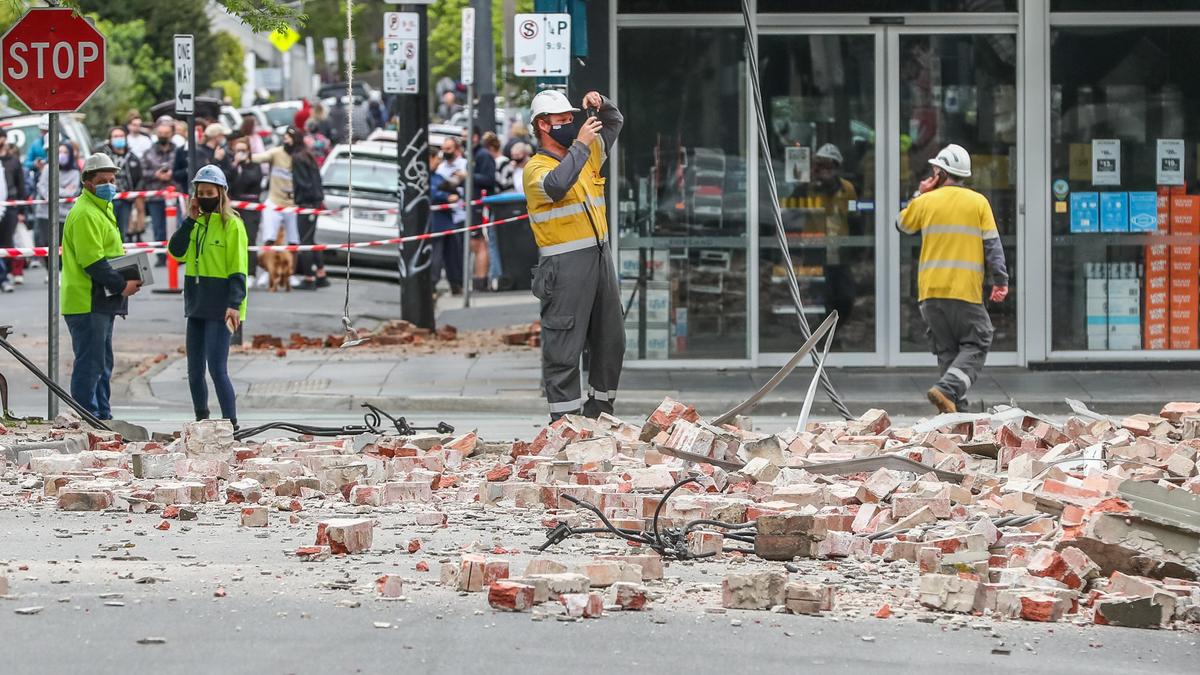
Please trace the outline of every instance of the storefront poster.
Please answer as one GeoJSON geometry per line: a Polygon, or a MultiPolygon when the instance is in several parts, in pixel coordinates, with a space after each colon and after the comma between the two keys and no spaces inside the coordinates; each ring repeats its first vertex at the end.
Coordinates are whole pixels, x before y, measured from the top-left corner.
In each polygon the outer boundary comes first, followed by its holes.
{"type": "Polygon", "coordinates": [[[1068,177],[1069,181],[1085,182],[1090,180],[1091,176],[1092,149],[1090,145],[1085,143],[1071,143],[1069,146],[1068,157],[1069,164],[1068,169],[1068,177]]]}
{"type": "Polygon", "coordinates": [[[1124,192],[1107,192],[1100,194],[1100,228],[1102,232],[1129,232],[1128,194],[1124,192]]]}
{"type": "Polygon", "coordinates": [[[1091,233],[1099,231],[1099,196],[1097,192],[1075,192],[1070,195],[1070,232],[1075,233],[1091,233]]]}
{"type": "Polygon", "coordinates": [[[1128,219],[1130,232],[1155,232],[1158,228],[1158,196],[1156,192],[1128,192],[1128,219]]]}
{"type": "Polygon", "coordinates": [[[1121,163],[1120,139],[1093,139],[1092,144],[1092,185],[1120,185],[1121,163]]]}
{"type": "Polygon", "coordinates": [[[787,183],[802,184],[808,184],[811,179],[810,147],[787,147],[785,153],[785,179],[787,183]]]}
{"type": "Polygon", "coordinates": [[[1185,144],[1183,139],[1157,139],[1157,175],[1156,182],[1160,185],[1184,185],[1184,166],[1185,144]]]}

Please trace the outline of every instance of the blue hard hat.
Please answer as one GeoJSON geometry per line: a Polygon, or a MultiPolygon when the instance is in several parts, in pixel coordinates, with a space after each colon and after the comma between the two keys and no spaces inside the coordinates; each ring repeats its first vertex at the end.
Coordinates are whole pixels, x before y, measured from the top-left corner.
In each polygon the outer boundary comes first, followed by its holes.
{"type": "Polygon", "coordinates": [[[218,166],[210,164],[202,167],[198,170],[192,180],[193,185],[197,183],[208,183],[220,186],[222,188],[227,189],[228,185],[226,177],[222,170],[218,166]]]}

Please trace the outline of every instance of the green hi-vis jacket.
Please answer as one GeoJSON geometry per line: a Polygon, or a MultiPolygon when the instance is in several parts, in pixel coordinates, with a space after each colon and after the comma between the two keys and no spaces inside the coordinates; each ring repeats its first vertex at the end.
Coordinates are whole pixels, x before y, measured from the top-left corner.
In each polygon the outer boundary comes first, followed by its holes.
{"type": "Polygon", "coordinates": [[[108,259],[123,256],[125,252],[112,205],[84,189],[66,217],[62,236],[61,313],[65,315],[87,314],[94,311],[111,314],[126,314],[127,299],[120,295],[125,286],[125,279],[107,264],[108,259]]]}
{"type": "Polygon", "coordinates": [[[181,227],[172,235],[168,248],[173,257],[186,265],[184,289],[185,317],[223,321],[227,308],[237,309],[243,321],[246,316],[248,258],[248,243],[244,223],[236,216],[226,219],[219,213],[201,215],[200,220],[185,219],[181,227]]]}

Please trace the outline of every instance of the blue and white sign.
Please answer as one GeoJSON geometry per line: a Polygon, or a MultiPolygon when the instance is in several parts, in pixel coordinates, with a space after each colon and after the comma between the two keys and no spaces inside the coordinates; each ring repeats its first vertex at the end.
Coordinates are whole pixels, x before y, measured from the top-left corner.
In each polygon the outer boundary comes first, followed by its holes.
{"type": "Polygon", "coordinates": [[[1097,192],[1075,192],[1070,195],[1070,232],[1075,233],[1090,233],[1099,232],[1099,196],[1097,192]]]}
{"type": "Polygon", "coordinates": [[[1157,231],[1158,220],[1157,215],[1157,192],[1128,192],[1129,232],[1153,232],[1157,231]]]}
{"type": "Polygon", "coordinates": [[[1108,192],[1100,194],[1100,228],[1102,232],[1129,232],[1128,206],[1128,193],[1122,192],[1108,192]]]}

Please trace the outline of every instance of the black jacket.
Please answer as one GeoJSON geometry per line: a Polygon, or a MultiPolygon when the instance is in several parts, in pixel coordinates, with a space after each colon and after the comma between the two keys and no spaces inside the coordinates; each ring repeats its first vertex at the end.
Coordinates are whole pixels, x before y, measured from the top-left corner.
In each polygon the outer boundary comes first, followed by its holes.
{"type": "Polygon", "coordinates": [[[28,198],[25,186],[24,172],[21,159],[15,155],[6,155],[0,158],[0,165],[2,165],[8,190],[7,199],[12,200],[20,200],[28,198]]]}
{"type": "MultiPolygon", "coordinates": [[[[227,149],[223,159],[219,161],[215,159],[215,151],[206,144],[199,144],[196,149],[197,163],[196,170],[211,163],[219,166],[228,180],[232,172],[232,158],[227,149]]],[[[178,189],[186,193],[190,188],[188,181],[188,151],[186,146],[177,149],[172,172],[172,177],[178,189]]]]}
{"type": "Polygon", "coordinates": [[[229,188],[228,193],[232,201],[261,201],[263,172],[259,163],[247,161],[240,164],[235,164],[228,176],[229,182],[229,188]]]}
{"type": "Polygon", "coordinates": [[[124,154],[118,154],[111,146],[110,142],[106,142],[98,148],[97,152],[102,152],[110,157],[119,169],[116,175],[117,186],[120,191],[127,191],[136,190],[141,184],[143,172],[141,160],[127,147],[124,154]]]}

